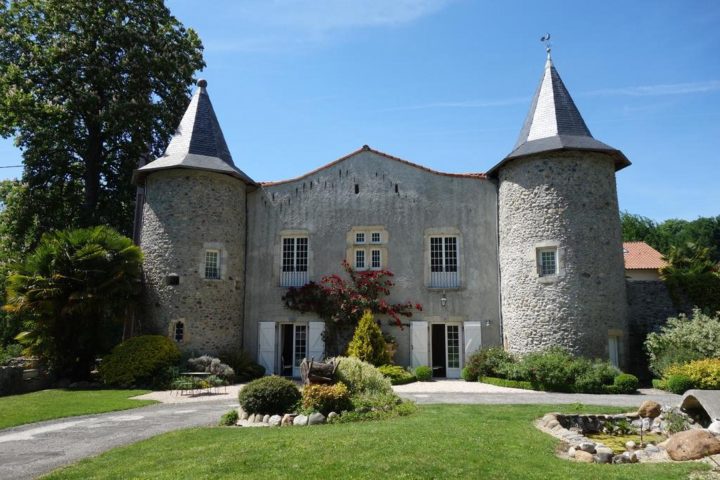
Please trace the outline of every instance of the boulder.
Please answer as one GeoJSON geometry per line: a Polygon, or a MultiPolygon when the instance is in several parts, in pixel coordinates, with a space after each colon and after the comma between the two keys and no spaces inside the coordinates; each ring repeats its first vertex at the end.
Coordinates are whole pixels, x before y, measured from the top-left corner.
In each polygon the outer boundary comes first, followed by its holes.
{"type": "Polygon", "coordinates": [[[265,414],[262,419],[262,423],[268,423],[271,416],[269,414],[265,414]]]}
{"type": "Polygon", "coordinates": [[[581,442],[577,447],[577,449],[588,453],[592,454],[596,453],[596,444],[592,442],[587,441],[585,442],[581,442]]]}
{"type": "Polygon", "coordinates": [[[625,448],[628,450],[634,450],[636,447],[637,446],[635,442],[631,440],[625,443],[625,448]]]}
{"type": "Polygon", "coordinates": [[[720,434],[720,420],[717,420],[713,422],[708,426],[707,430],[717,436],[719,436],[720,434]]]}
{"type": "Polygon", "coordinates": [[[270,417],[268,423],[271,426],[280,426],[282,419],[283,418],[279,415],[274,415],[270,417]]]}
{"type": "Polygon", "coordinates": [[[645,400],[641,405],[637,412],[638,416],[646,418],[656,418],[661,414],[662,410],[662,406],[658,403],[650,400],[645,400]]]}
{"type": "Polygon", "coordinates": [[[240,407],[238,410],[239,412],[239,419],[242,420],[248,420],[249,416],[250,415],[246,412],[240,407]]]}
{"type": "Polygon", "coordinates": [[[575,458],[576,453],[576,449],[574,447],[570,447],[568,451],[568,457],[571,458],[575,458]]]}
{"type": "Polygon", "coordinates": [[[720,440],[707,430],[701,430],[697,429],[677,433],[669,438],[666,448],[669,455],[673,460],[680,461],[693,460],[720,453],[720,440]]]}
{"type": "Polygon", "coordinates": [[[312,413],[309,417],[308,421],[308,425],[317,425],[326,423],[326,417],[321,413],[315,412],[317,413],[312,413]]]}
{"type": "Polygon", "coordinates": [[[594,457],[594,459],[595,463],[602,464],[607,464],[612,463],[613,459],[613,456],[612,452],[608,453],[609,452],[601,452],[603,453],[598,452],[594,457]]]}
{"type": "Polygon", "coordinates": [[[308,417],[304,415],[299,415],[295,417],[293,421],[293,425],[298,426],[304,426],[308,425],[308,417]]]}
{"type": "Polygon", "coordinates": [[[621,454],[620,454],[613,456],[612,463],[615,464],[619,464],[630,463],[629,459],[625,456],[621,454]]]}
{"type": "Polygon", "coordinates": [[[282,419],[281,424],[283,426],[292,426],[295,415],[291,414],[285,414],[282,419]]]}
{"type": "Polygon", "coordinates": [[[593,454],[587,452],[582,450],[577,450],[575,453],[575,457],[574,457],[577,462],[586,463],[594,463],[594,458],[593,454]]]}
{"type": "Polygon", "coordinates": [[[339,414],[335,412],[330,412],[327,418],[328,422],[332,422],[335,418],[339,417],[339,414]]]}

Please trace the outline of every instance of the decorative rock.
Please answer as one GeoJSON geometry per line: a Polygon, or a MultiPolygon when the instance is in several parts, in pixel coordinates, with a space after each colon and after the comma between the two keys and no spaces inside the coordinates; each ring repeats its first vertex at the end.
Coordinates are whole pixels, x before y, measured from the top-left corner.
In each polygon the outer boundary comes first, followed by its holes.
{"type": "Polygon", "coordinates": [[[248,419],[248,423],[254,423],[255,421],[255,414],[249,414],[248,419]]]}
{"type": "Polygon", "coordinates": [[[645,451],[651,453],[656,453],[660,452],[661,449],[657,446],[652,444],[650,444],[645,447],[645,451]]]}
{"type": "Polygon", "coordinates": [[[662,407],[659,403],[649,400],[645,400],[641,405],[637,412],[640,417],[650,418],[654,418],[659,416],[662,411],[662,407]]]}
{"type": "Polygon", "coordinates": [[[283,426],[292,426],[295,415],[291,414],[285,414],[282,419],[281,424],[283,426]]]}
{"type": "Polygon", "coordinates": [[[717,436],[720,435],[720,420],[717,420],[713,422],[708,426],[707,430],[717,436]]]}
{"type": "Polygon", "coordinates": [[[693,460],[720,453],[720,440],[707,430],[696,430],[698,429],[680,432],[670,437],[666,448],[669,455],[673,460],[680,461],[693,460]]]}
{"type": "Polygon", "coordinates": [[[558,427],[556,426],[560,426],[560,423],[555,419],[549,421],[545,424],[546,428],[552,429],[558,427]]]}
{"type": "Polygon", "coordinates": [[[576,449],[574,447],[570,447],[568,451],[568,457],[571,458],[575,458],[576,453],[576,449]]]}
{"type": "Polygon", "coordinates": [[[582,451],[592,454],[596,453],[596,444],[592,442],[581,442],[578,446],[577,448],[582,451]]]}
{"type": "Polygon", "coordinates": [[[625,446],[627,450],[634,450],[636,447],[637,446],[635,442],[631,440],[625,443],[625,446]]]}
{"type": "Polygon", "coordinates": [[[270,417],[268,422],[270,426],[280,426],[282,419],[283,418],[279,415],[274,415],[270,417]]]}
{"type": "Polygon", "coordinates": [[[240,411],[239,415],[240,420],[248,420],[249,418],[249,414],[243,410],[241,409],[240,408],[241,412],[240,411]]]}
{"type": "MultiPolygon", "coordinates": [[[[596,446],[596,453],[597,455],[604,454],[608,454],[612,456],[614,452],[611,448],[604,446],[596,446]]],[[[607,462],[602,462],[605,463],[610,463],[609,461],[607,462]]]]}
{"type": "Polygon", "coordinates": [[[594,462],[594,458],[592,454],[582,450],[579,450],[575,452],[575,456],[574,457],[576,461],[583,463],[592,463],[594,462]]]}
{"type": "Polygon", "coordinates": [[[326,418],[323,414],[316,412],[317,413],[312,413],[309,417],[308,421],[308,425],[317,425],[326,423],[326,418]]]}
{"type": "Polygon", "coordinates": [[[308,417],[304,415],[299,415],[295,417],[293,421],[293,425],[298,426],[303,426],[308,425],[308,417]]]}
{"type": "Polygon", "coordinates": [[[335,418],[339,417],[339,414],[335,412],[330,412],[327,418],[328,422],[332,422],[335,418]]]}
{"type": "Polygon", "coordinates": [[[612,461],[613,464],[621,464],[630,463],[630,459],[624,455],[620,454],[613,456],[612,461]]]}
{"type": "Polygon", "coordinates": [[[270,418],[270,415],[266,414],[267,415],[264,415],[262,419],[262,423],[268,423],[270,418]]]}
{"type": "Polygon", "coordinates": [[[612,463],[613,459],[613,455],[611,451],[610,453],[607,452],[603,452],[595,455],[594,458],[595,463],[602,464],[607,464],[612,463]]]}

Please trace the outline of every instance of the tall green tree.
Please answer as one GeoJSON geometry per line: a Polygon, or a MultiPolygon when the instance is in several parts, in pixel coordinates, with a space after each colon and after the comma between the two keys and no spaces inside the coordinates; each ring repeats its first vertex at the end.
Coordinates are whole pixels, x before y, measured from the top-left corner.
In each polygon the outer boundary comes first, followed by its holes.
{"type": "Polygon", "coordinates": [[[58,375],[78,379],[87,377],[96,356],[110,349],[120,338],[113,338],[112,331],[119,331],[123,320],[131,316],[139,291],[142,256],[139,248],[128,238],[107,227],[100,226],[91,228],[52,232],[43,236],[39,245],[6,279],[7,302],[3,309],[24,319],[28,330],[18,337],[31,353],[43,357],[58,375]]]}
{"type": "Polygon", "coordinates": [[[204,67],[201,41],[193,29],[186,29],[159,0],[0,0],[0,136],[13,136],[23,153],[24,166],[23,181],[27,189],[22,201],[41,214],[18,223],[15,235],[22,239],[29,225],[36,223],[40,233],[59,228],[107,224],[126,234],[131,232],[134,203],[134,191],[130,176],[140,157],[159,155],[186,107],[194,73],[204,67]]]}

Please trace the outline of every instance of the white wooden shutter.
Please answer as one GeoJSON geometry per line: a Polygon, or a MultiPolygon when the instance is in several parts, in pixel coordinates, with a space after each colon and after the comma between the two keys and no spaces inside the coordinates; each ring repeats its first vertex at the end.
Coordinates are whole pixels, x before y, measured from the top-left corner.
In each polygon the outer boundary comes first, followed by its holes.
{"type": "Polygon", "coordinates": [[[312,358],[316,361],[320,361],[324,359],[324,353],[325,347],[322,334],[324,332],[325,326],[324,322],[309,322],[308,343],[308,358],[312,358]]]}
{"type": "Polygon", "coordinates": [[[464,333],[465,349],[464,351],[466,359],[477,350],[481,348],[482,344],[481,339],[481,332],[482,322],[464,322],[464,333]]]}
{"type": "Polygon", "coordinates": [[[424,365],[426,366],[429,364],[428,353],[428,322],[424,321],[411,321],[411,362],[413,367],[424,365]]]}
{"type": "Polygon", "coordinates": [[[272,375],[275,371],[275,360],[276,354],[275,349],[276,343],[275,339],[276,333],[276,322],[259,322],[258,345],[258,363],[266,368],[266,375],[272,375]]]}

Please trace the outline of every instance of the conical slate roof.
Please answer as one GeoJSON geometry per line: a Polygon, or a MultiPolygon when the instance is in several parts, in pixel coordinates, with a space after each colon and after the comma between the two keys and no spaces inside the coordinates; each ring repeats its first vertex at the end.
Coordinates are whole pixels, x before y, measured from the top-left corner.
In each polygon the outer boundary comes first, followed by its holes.
{"type": "Polygon", "coordinates": [[[491,175],[496,174],[499,168],[511,160],[521,157],[538,153],[562,150],[583,150],[607,152],[615,157],[616,171],[631,164],[622,152],[606,144],[594,139],[548,54],[542,78],[531,104],[531,107],[514,148],[512,152],[487,173],[491,175]]]}
{"type": "Polygon", "coordinates": [[[133,179],[134,183],[144,183],[145,176],[154,171],[178,168],[202,170],[226,174],[237,178],[251,185],[255,185],[254,181],[239,169],[235,165],[226,143],[206,89],[207,84],[206,80],[198,80],[198,86],[182,119],[163,156],[138,169],[134,172],[133,179]]]}

